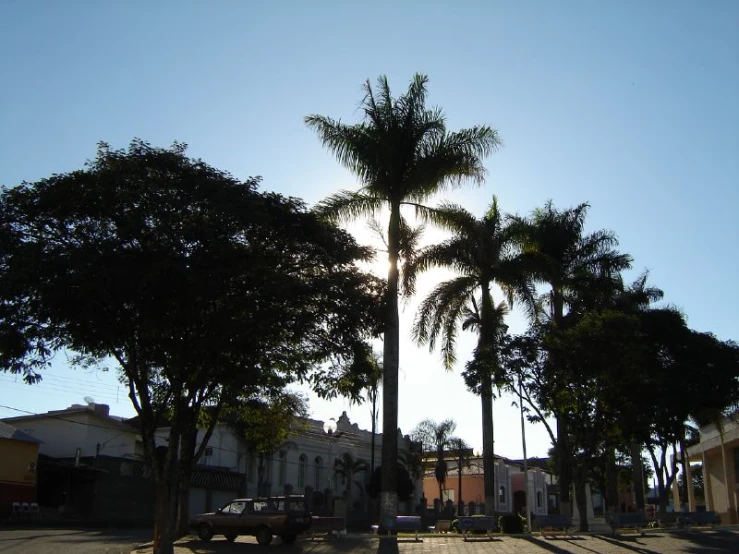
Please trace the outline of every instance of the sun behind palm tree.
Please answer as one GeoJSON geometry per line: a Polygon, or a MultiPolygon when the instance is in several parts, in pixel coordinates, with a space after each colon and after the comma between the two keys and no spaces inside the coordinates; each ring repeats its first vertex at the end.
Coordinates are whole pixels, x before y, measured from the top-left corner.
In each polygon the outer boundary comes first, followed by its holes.
{"type": "Polygon", "coordinates": [[[426,87],[428,80],[425,75],[415,74],[406,93],[396,99],[392,97],[386,77],[379,77],[376,92],[368,81],[364,85],[365,95],[362,102],[363,120],[352,126],[318,114],[305,117],[306,124],[317,132],[324,145],[333,151],[339,162],[360,178],[360,191],[342,191],[328,198],[317,207],[320,212],[336,221],[376,215],[383,209],[389,209],[387,240],[389,266],[385,304],[383,367],[383,425],[381,514],[383,518],[396,515],[398,503],[396,476],[398,445],[397,441],[399,346],[400,337],[398,305],[399,283],[399,259],[404,252],[403,237],[409,226],[401,214],[401,207],[410,205],[421,218],[429,212],[422,204],[439,191],[449,186],[459,185],[468,178],[481,183],[485,172],[481,160],[499,146],[498,132],[487,126],[478,126],[456,132],[447,132],[445,117],[440,108],[426,109],[426,87]]]}

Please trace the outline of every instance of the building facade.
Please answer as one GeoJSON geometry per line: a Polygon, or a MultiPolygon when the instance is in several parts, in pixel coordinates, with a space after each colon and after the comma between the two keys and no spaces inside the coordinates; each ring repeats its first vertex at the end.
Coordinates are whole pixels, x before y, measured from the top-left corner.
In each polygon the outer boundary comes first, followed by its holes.
{"type": "Polygon", "coordinates": [[[13,503],[29,503],[36,502],[36,482],[39,441],[33,437],[4,422],[0,421],[0,518],[9,516],[12,512],[13,503]]]}
{"type": "MultiPolygon", "coordinates": [[[[711,424],[700,428],[700,442],[687,448],[688,472],[691,464],[702,464],[704,486],[705,510],[718,512],[723,524],[736,524],[739,489],[739,426],[735,415],[725,419],[719,424],[711,424]]],[[[688,487],[688,510],[693,511],[698,510],[692,487],[688,487]]],[[[673,492],[675,506],[680,506],[676,479],[673,492]]],[[[691,482],[690,474],[687,482],[691,482]]]]}

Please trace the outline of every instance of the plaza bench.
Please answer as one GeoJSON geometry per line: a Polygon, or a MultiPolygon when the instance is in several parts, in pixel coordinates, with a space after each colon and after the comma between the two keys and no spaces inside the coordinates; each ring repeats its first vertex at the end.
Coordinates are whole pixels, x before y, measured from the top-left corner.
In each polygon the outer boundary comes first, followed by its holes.
{"type": "Polygon", "coordinates": [[[398,516],[386,518],[382,527],[377,529],[381,539],[382,537],[382,531],[386,532],[388,538],[392,535],[397,535],[398,532],[413,532],[416,541],[419,541],[418,532],[423,529],[421,516],[416,516],[398,515],[398,516]]]}
{"type": "Polygon", "coordinates": [[[535,522],[538,526],[540,532],[542,536],[554,534],[558,532],[566,535],[570,533],[569,530],[572,526],[572,517],[558,514],[550,514],[548,515],[539,515],[535,516],[535,522]]]}
{"type": "Polygon", "coordinates": [[[313,516],[311,520],[311,526],[309,530],[311,534],[311,540],[315,539],[316,535],[323,535],[324,537],[337,536],[346,529],[346,522],[344,517],[327,517],[313,516]],[[333,534],[337,531],[337,535],[333,534]]]}
{"type": "Polygon", "coordinates": [[[452,520],[438,520],[432,531],[439,532],[448,533],[451,528],[452,520]]]}
{"type": "Polygon", "coordinates": [[[679,520],[679,514],[675,512],[657,512],[655,519],[657,524],[656,526],[662,528],[671,528],[676,527],[681,524],[679,520]]]}
{"type": "Polygon", "coordinates": [[[497,531],[497,525],[495,519],[490,516],[474,516],[462,517],[458,519],[458,523],[459,529],[462,533],[464,540],[467,541],[469,532],[484,531],[489,539],[492,539],[491,532],[497,531]]]}
{"type": "Polygon", "coordinates": [[[720,524],[720,517],[715,511],[707,511],[703,512],[694,512],[680,513],[678,516],[679,522],[684,526],[691,530],[695,528],[714,528],[720,524]]]}
{"type": "Polygon", "coordinates": [[[643,536],[643,528],[648,524],[645,515],[639,511],[635,513],[619,513],[610,517],[607,521],[612,530],[614,536],[618,534],[619,531],[626,529],[631,529],[643,536]]]}

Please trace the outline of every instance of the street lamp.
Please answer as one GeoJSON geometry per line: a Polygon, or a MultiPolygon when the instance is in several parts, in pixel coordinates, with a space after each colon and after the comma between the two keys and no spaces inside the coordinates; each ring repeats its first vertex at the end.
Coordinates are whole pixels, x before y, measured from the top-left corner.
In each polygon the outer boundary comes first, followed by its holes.
{"type": "Polygon", "coordinates": [[[325,422],[323,426],[324,432],[329,436],[327,456],[327,470],[329,471],[328,478],[328,489],[333,490],[331,475],[330,463],[332,468],[334,464],[331,458],[331,455],[333,444],[343,433],[337,433],[337,421],[333,418],[331,418],[325,422]]]}

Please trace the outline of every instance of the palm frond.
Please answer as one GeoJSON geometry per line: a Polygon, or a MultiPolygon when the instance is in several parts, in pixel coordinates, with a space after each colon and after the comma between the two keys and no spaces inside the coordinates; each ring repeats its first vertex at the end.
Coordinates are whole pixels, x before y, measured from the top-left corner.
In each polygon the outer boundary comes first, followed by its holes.
{"type": "Polygon", "coordinates": [[[332,221],[348,222],[364,216],[374,216],[379,213],[385,204],[384,199],[372,195],[363,190],[357,192],[353,191],[343,190],[328,197],[320,202],[313,208],[316,213],[325,218],[332,221]]]}
{"type": "Polygon", "coordinates": [[[430,352],[435,348],[437,339],[441,337],[443,341],[441,350],[444,366],[449,370],[456,361],[454,350],[456,335],[456,329],[461,320],[464,308],[476,283],[474,279],[467,277],[459,277],[448,281],[443,282],[436,286],[422,302],[417,313],[412,329],[412,335],[419,344],[428,344],[430,352]]]}

